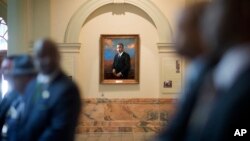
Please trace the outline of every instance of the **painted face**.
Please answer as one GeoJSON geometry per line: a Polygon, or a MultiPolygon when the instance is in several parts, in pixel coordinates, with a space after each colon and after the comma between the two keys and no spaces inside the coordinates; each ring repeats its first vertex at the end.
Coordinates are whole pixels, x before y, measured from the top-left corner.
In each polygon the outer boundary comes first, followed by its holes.
{"type": "Polygon", "coordinates": [[[117,45],[117,48],[116,49],[118,53],[122,53],[123,51],[123,47],[121,45],[117,45]]]}

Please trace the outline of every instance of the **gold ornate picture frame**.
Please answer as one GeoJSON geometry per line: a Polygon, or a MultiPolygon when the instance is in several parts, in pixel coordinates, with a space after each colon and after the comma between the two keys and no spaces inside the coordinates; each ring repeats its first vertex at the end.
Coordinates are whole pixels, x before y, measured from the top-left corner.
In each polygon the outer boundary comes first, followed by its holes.
{"type": "MultiPolygon", "coordinates": [[[[103,84],[138,84],[139,82],[139,66],[140,44],[139,35],[135,34],[124,34],[120,35],[110,34],[105,34],[100,36],[100,83],[103,84]],[[126,67],[126,73],[123,68],[121,70],[117,71],[119,69],[115,69],[116,64],[117,66],[117,62],[118,58],[124,62],[126,60],[128,65],[130,65],[126,67]],[[117,50],[117,45],[122,43],[124,51],[121,56],[121,58],[117,50]],[[119,74],[117,73],[121,73],[121,76],[125,76],[127,73],[126,77],[119,77],[115,74],[119,74]],[[125,58],[124,60],[124,56],[128,56],[125,58]],[[115,70],[118,72],[113,72],[115,70]]],[[[125,67],[124,63],[119,67],[125,67]]]]}

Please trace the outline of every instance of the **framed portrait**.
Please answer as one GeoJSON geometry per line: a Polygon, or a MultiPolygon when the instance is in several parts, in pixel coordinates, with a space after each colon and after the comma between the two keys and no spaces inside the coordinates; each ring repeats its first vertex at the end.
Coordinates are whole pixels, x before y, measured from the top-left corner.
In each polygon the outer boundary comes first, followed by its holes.
{"type": "Polygon", "coordinates": [[[139,62],[140,46],[139,35],[135,34],[127,35],[101,35],[100,40],[100,83],[103,84],[138,84],[139,82],[139,62]]]}

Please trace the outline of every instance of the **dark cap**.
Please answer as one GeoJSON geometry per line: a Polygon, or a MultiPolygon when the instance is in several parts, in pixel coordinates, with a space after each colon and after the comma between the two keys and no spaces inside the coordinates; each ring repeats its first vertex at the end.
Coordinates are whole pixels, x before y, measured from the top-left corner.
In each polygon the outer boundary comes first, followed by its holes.
{"type": "Polygon", "coordinates": [[[11,61],[12,61],[11,65],[12,64],[8,74],[11,75],[24,75],[35,74],[36,72],[36,70],[33,63],[32,57],[28,55],[19,55],[15,56],[11,61]]]}

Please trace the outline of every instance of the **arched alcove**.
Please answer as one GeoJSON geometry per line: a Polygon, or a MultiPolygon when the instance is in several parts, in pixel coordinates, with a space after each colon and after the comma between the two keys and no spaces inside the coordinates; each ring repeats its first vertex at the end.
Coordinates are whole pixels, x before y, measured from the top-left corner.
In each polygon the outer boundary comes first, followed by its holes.
{"type": "Polygon", "coordinates": [[[158,52],[157,43],[159,39],[157,31],[156,26],[153,21],[146,12],[135,6],[130,4],[108,4],[101,7],[96,10],[91,14],[89,16],[83,24],[81,30],[78,40],[81,44],[81,47],[79,53],[79,60],[81,60],[81,66],[77,69],[79,76],[78,78],[85,78],[83,79],[77,79],[86,97],[99,97],[99,93],[102,92],[109,98],[125,98],[129,95],[129,97],[157,97],[159,92],[158,84],[159,76],[154,76],[159,73],[158,52]],[[98,67],[100,58],[99,56],[100,52],[99,44],[100,34],[140,34],[140,67],[142,71],[140,71],[140,85],[128,85],[125,87],[122,85],[116,85],[115,87],[111,85],[95,85],[99,83],[99,76],[98,76],[100,68],[98,67]]]}
{"type": "Polygon", "coordinates": [[[172,39],[172,31],[167,19],[166,18],[160,10],[149,0],[121,0],[117,1],[113,0],[90,0],[92,1],[88,1],[79,7],[79,8],[74,14],[70,20],[65,33],[64,42],[67,43],[78,43],[78,42],[80,31],[83,25],[86,21],[90,14],[94,12],[97,9],[105,5],[110,4],[123,4],[125,3],[133,5],[139,8],[145,12],[147,13],[154,23],[156,27],[158,33],[159,39],[158,43],[171,43],[172,39]]]}

